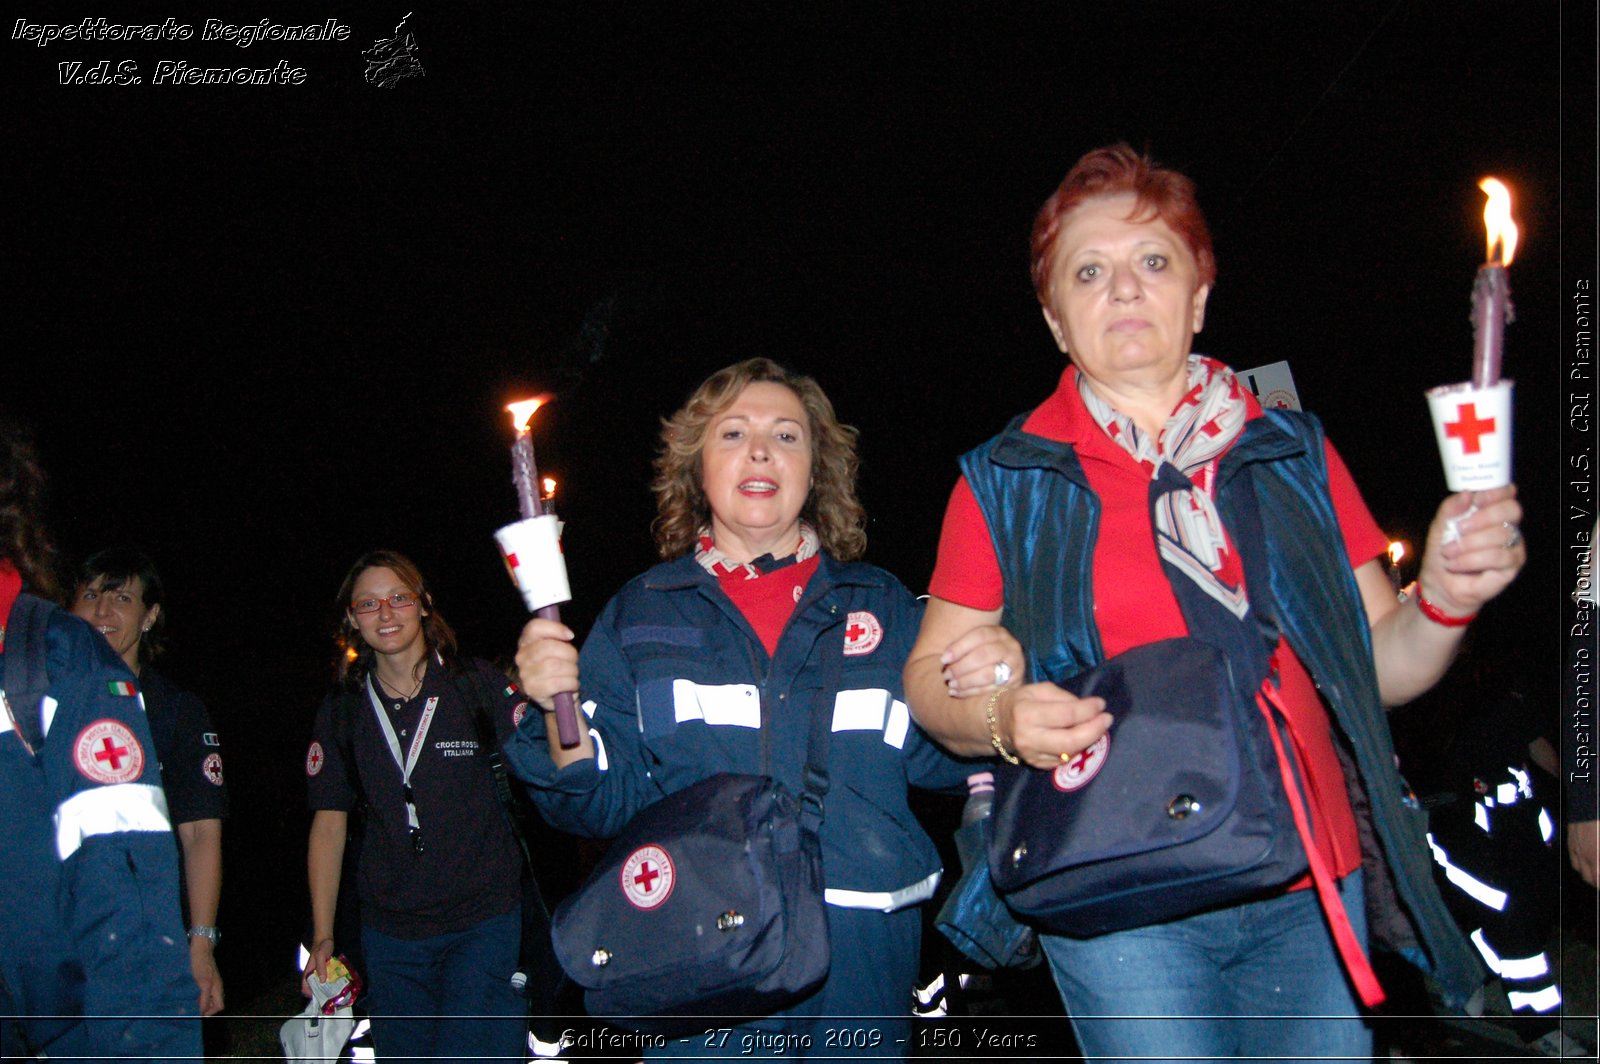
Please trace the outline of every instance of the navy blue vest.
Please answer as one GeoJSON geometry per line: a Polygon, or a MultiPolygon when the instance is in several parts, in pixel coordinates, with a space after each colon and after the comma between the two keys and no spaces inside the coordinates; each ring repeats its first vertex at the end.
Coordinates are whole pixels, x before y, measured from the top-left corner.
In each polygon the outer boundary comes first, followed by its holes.
{"type": "MultiPolygon", "coordinates": [[[[1398,936],[1403,953],[1463,1000],[1482,982],[1480,964],[1451,919],[1434,884],[1424,815],[1395,769],[1392,740],[1378,692],[1369,627],[1329,494],[1323,431],[1316,417],[1298,412],[1272,411],[1250,422],[1219,465],[1217,502],[1225,525],[1234,525],[1239,491],[1253,487],[1267,543],[1270,589],[1249,588],[1253,603],[1269,593],[1276,623],[1315,681],[1349,747],[1360,790],[1370,797],[1370,820],[1384,853],[1364,855],[1367,863],[1384,855],[1424,956],[1398,936]]],[[[1023,432],[1021,416],[1004,431],[962,457],[960,465],[989,526],[1004,583],[1003,624],[1024,644],[1032,680],[1066,677],[1103,661],[1104,653],[1094,615],[1092,563],[1101,509],[1072,446],[1023,432]]]]}

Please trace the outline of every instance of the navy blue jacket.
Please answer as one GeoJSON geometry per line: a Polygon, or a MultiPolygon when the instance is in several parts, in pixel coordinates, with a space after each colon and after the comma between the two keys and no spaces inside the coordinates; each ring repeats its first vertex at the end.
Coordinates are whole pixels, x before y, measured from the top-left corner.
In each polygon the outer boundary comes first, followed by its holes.
{"type": "Polygon", "coordinates": [[[740,611],[692,555],[661,564],[627,584],[605,608],[583,646],[580,663],[584,711],[590,716],[599,756],[556,770],[549,757],[544,722],[531,714],[505,752],[515,773],[533,786],[533,798],[552,825],[599,838],[613,835],[647,804],[718,772],[765,773],[798,794],[801,790],[810,709],[817,700],[824,655],[843,655],[838,691],[824,709],[833,715],[828,764],[830,778],[821,833],[828,901],[845,907],[889,910],[920,901],[932,894],[941,868],[936,850],[906,805],[908,785],[937,789],[960,787],[970,769],[935,746],[909,717],[900,673],[920,623],[920,607],[896,578],[870,564],[839,564],[824,553],[771,658],[740,611]]]}
{"type": "MultiPolygon", "coordinates": [[[[1320,423],[1310,414],[1273,410],[1250,422],[1219,464],[1218,505],[1225,525],[1235,524],[1239,491],[1254,489],[1267,545],[1271,600],[1285,638],[1308,669],[1348,747],[1353,805],[1361,808],[1360,791],[1370,797],[1369,817],[1382,851],[1364,853],[1364,865],[1385,859],[1412,933],[1390,932],[1409,959],[1430,972],[1448,992],[1464,1000],[1482,981],[1480,965],[1453,922],[1435,886],[1426,837],[1426,818],[1397,772],[1391,735],[1378,691],[1370,631],[1329,493],[1324,438],[1320,423]]],[[[1019,418],[1003,432],[962,457],[961,466],[988,524],[1003,576],[1005,595],[1002,623],[1023,643],[1034,681],[1068,676],[1100,663],[1105,656],[1094,619],[1092,564],[1100,507],[1072,446],[1026,433],[1019,418]]]]}
{"type": "MultiPolygon", "coordinates": [[[[197,999],[178,899],[178,861],[151,735],[132,674],[99,634],[82,621],[56,609],[45,630],[49,687],[42,701],[28,706],[6,698],[0,714],[0,945],[0,1013],[18,1016],[30,1048],[46,1051],[52,1060],[108,1057],[159,1060],[199,1059],[201,1052],[197,999]]],[[[8,1029],[4,1053],[27,1055],[8,1029]]]]}

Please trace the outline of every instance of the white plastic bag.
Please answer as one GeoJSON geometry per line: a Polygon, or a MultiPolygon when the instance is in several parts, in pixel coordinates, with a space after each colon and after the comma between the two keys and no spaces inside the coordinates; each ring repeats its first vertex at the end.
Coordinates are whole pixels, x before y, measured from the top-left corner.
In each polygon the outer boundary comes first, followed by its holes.
{"type": "Polygon", "coordinates": [[[314,973],[307,979],[312,999],[302,1014],[289,1019],[280,1030],[280,1041],[287,1064],[335,1064],[339,1061],[355,1027],[352,1004],[356,995],[352,990],[353,975],[339,962],[329,964],[329,980],[325,982],[314,973]]]}

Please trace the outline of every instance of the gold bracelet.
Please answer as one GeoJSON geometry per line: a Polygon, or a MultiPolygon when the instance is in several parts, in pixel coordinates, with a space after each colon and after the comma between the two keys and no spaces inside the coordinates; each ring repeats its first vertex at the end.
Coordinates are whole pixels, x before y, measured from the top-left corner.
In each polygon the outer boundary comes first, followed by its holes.
{"type": "Polygon", "coordinates": [[[996,705],[1002,690],[997,690],[990,695],[985,707],[985,712],[991,745],[1003,760],[1010,764],[1020,764],[1019,758],[1007,750],[998,733],[998,724],[995,712],[996,705]]]}

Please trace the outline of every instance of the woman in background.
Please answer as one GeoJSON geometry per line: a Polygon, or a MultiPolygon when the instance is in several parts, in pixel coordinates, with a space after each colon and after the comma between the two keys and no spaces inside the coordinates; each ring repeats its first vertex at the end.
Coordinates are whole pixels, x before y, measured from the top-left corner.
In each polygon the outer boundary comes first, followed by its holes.
{"type": "Polygon", "coordinates": [[[361,942],[376,1051],[382,1059],[524,1059],[527,1003],[513,983],[521,948],[521,852],[495,792],[483,736],[503,741],[527,707],[524,698],[486,663],[461,657],[453,631],[440,614],[415,563],[395,551],[367,553],[351,566],[338,592],[337,686],[320,707],[306,760],[309,806],[314,812],[307,857],[314,932],[304,976],[323,975],[336,950],[333,931],[351,812],[360,811],[366,819],[358,857],[361,942]]]}
{"type": "Polygon", "coordinates": [[[202,1016],[215,1015],[225,1007],[222,979],[213,953],[220,939],[217,923],[222,877],[222,823],[229,812],[220,741],[202,700],[174,684],[150,665],[162,648],[166,621],[164,584],[152,561],[138,550],[107,549],[89,556],[79,568],[71,610],[98,630],[138,678],[160,766],[162,784],[181,854],[182,890],[192,972],[199,989],[199,1006],[202,1016]]]}

